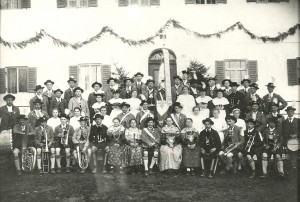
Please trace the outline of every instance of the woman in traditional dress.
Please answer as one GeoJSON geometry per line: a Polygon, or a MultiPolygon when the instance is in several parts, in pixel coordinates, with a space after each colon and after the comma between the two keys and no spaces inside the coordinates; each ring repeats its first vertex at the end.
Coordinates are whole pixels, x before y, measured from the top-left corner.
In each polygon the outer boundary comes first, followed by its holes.
{"type": "Polygon", "coordinates": [[[124,101],[129,104],[130,104],[130,113],[134,115],[135,118],[137,114],[140,110],[140,107],[141,101],[138,97],[137,99],[138,94],[137,90],[133,89],[135,90],[132,90],[132,97],[129,99],[125,99],[124,101]]]}
{"type": "Polygon", "coordinates": [[[221,89],[218,89],[217,92],[217,97],[212,100],[212,108],[211,110],[215,108],[215,109],[219,109],[220,111],[220,118],[226,119],[225,118],[227,115],[227,108],[229,104],[229,103],[228,99],[223,96],[223,92],[225,92],[221,89]]]}
{"type": "Polygon", "coordinates": [[[124,133],[125,128],[120,124],[120,120],[118,118],[114,118],[113,120],[113,124],[112,126],[108,128],[107,135],[107,141],[109,145],[109,149],[108,156],[107,164],[110,165],[110,173],[112,174],[116,171],[114,170],[119,170],[122,175],[124,172],[123,168],[124,164],[123,160],[123,154],[125,145],[124,144],[125,140],[124,133]]]}
{"type": "Polygon", "coordinates": [[[187,118],[186,123],[186,128],[184,128],[181,132],[183,148],[183,166],[186,170],[186,174],[189,175],[195,175],[195,169],[200,167],[200,147],[198,142],[199,134],[197,130],[193,126],[193,121],[191,118],[187,118]]]}
{"type": "Polygon", "coordinates": [[[192,114],[190,118],[193,120],[193,124],[199,133],[205,128],[202,122],[203,119],[206,119],[202,117],[204,116],[201,116],[200,111],[200,107],[198,106],[194,106],[193,109],[193,116],[192,114]]]}
{"type": "Polygon", "coordinates": [[[129,123],[130,123],[130,127],[129,128],[125,130],[125,135],[126,143],[124,155],[124,159],[126,167],[129,167],[130,169],[131,174],[140,173],[143,165],[142,143],[141,140],[141,130],[137,127],[137,123],[135,119],[131,119],[129,123]]]}
{"type": "Polygon", "coordinates": [[[189,117],[192,115],[192,110],[195,105],[195,100],[193,96],[189,94],[189,87],[185,85],[182,89],[182,94],[178,96],[177,101],[175,102],[180,102],[183,107],[181,113],[185,114],[188,118],[189,117]]]}
{"type": "Polygon", "coordinates": [[[159,162],[160,171],[171,170],[178,170],[180,167],[181,162],[182,158],[182,147],[180,143],[181,141],[179,130],[176,126],[173,125],[173,121],[171,117],[166,118],[166,126],[163,127],[161,132],[162,132],[161,142],[160,153],[160,164],[159,162]]]}
{"type": "Polygon", "coordinates": [[[79,122],[81,115],[81,109],[79,107],[75,107],[74,110],[74,115],[70,120],[70,124],[68,125],[70,125],[75,129],[79,128],[80,126],[80,122],[79,122]]]}

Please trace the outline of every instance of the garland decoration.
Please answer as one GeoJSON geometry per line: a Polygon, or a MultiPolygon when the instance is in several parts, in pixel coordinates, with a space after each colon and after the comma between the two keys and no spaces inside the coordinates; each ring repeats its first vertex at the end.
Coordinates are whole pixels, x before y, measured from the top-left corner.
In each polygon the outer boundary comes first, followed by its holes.
{"type": "Polygon", "coordinates": [[[122,42],[131,46],[135,46],[139,45],[139,46],[151,43],[153,44],[155,38],[159,37],[161,33],[162,33],[172,25],[176,29],[183,30],[189,34],[193,34],[196,38],[209,38],[214,37],[221,38],[222,35],[228,33],[229,31],[233,31],[237,28],[244,31],[248,35],[249,35],[251,39],[262,40],[264,43],[269,42],[279,42],[285,40],[288,36],[295,35],[296,31],[300,29],[300,25],[299,23],[294,26],[290,28],[285,32],[281,33],[274,37],[266,36],[261,36],[253,33],[248,29],[240,22],[234,24],[224,30],[220,31],[210,34],[202,34],[198,32],[189,29],[183,26],[177,21],[173,19],[169,19],[156,33],[144,39],[138,40],[129,39],[121,36],[117,33],[111,28],[107,26],[104,26],[99,33],[92,37],[84,41],[75,43],[70,43],[61,39],[59,39],[51,35],[42,29],[33,37],[29,38],[29,39],[18,42],[11,42],[5,41],[0,35],[0,44],[2,44],[6,47],[7,46],[10,48],[20,48],[22,49],[27,47],[27,45],[33,44],[39,42],[42,38],[47,37],[51,39],[55,45],[65,47],[70,47],[76,50],[88,44],[96,41],[100,39],[103,35],[107,33],[122,41],[122,42]]]}

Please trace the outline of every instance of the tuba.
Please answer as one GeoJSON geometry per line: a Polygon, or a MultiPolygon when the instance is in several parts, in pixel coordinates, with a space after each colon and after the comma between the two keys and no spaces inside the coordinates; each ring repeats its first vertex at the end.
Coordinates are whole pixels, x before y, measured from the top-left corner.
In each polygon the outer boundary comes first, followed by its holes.
{"type": "Polygon", "coordinates": [[[85,144],[87,140],[83,137],[83,131],[79,140],[79,143],[76,148],[78,161],[79,167],[84,170],[88,167],[89,162],[88,158],[88,154],[87,151],[85,152],[82,151],[83,148],[82,148],[84,144],[85,144]]]}
{"type": "Polygon", "coordinates": [[[50,167],[49,149],[48,146],[48,136],[46,130],[47,129],[42,129],[44,130],[45,142],[45,146],[46,147],[42,148],[42,169],[43,173],[49,173],[50,167]]]}
{"type": "Polygon", "coordinates": [[[27,147],[28,141],[28,137],[26,129],[21,131],[25,133],[22,134],[22,145],[21,160],[22,170],[27,171],[33,171],[35,167],[36,157],[36,152],[35,148],[31,147],[29,148],[27,147]]]}
{"type": "Polygon", "coordinates": [[[250,151],[254,143],[255,135],[254,135],[250,136],[250,137],[246,145],[245,149],[247,152],[251,152],[250,151]]]}

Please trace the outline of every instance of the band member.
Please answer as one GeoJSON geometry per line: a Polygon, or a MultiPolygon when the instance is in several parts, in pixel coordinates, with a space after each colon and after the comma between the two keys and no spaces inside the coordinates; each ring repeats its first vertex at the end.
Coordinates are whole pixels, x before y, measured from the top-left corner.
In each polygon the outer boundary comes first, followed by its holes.
{"type": "Polygon", "coordinates": [[[210,79],[209,77],[207,81],[208,83],[207,92],[206,94],[212,98],[216,98],[217,96],[217,91],[216,93],[217,89],[216,84],[217,79],[212,77],[210,77],[210,79]]]}
{"type": "Polygon", "coordinates": [[[85,91],[79,87],[75,87],[73,91],[74,91],[75,97],[71,98],[68,105],[68,108],[70,112],[69,116],[71,117],[74,116],[74,110],[77,106],[78,107],[81,109],[81,116],[90,117],[90,113],[87,101],[86,100],[82,98],[82,93],[85,91]]]}
{"type": "Polygon", "coordinates": [[[187,119],[186,115],[182,114],[181,111],[183,107],[182,107],[181,103],[177,102],[176,101],[173,105],[173,107],[174,113],[173,113],[170,115],[173,120],[173,121],[177,127],[178,127],[180,131],[181,130],[184,128],[185,128],[186,119],[187,119]]]}
{"type": "Polygon", "coordinates": [[[193,96],[189,94],[189,87],[187,86],[183,86],[182,90],[182,94],[178,96],[177,101],[175,101],[181,103],[182,109],[182,113],[186,115],[187,117],[191,117],[189,116],[192,115],[192,110],[195,105],[196,105],[195,100],[193,96]]]}
{"type": "Polygon", "coordinates": [[[241,81],[242,87],[239,91],[240,92],[244,94],[244,95],[248,95],[246,94],[250,93],[250,87],[249,86],[251,82],[251,80],[247,78],[246,78],[241,81]]]}
{"type": "Polygon", "coordinates": [[[74,128],[70,125],[68,124],[69,118],[66,114],[61,114],[60,116],[61,124],[55,128],[54,132],[55,136],[56,159],[57,167],[57,173],[61,173],[61,150],[65,150],[66,157],[66,172],[69,173],[71,172],[70,168],[71,154],[71,148],[73,148],[72,138],[74,133],[74,128]]]}
{"type": "Polygon", "coordinates": [[[112,97],[113,99],[113,92],[118,89],[118,86],[116,84],[117,80],[114,78],[110,78],[107,80],[107,84],[109,84],[109,88],[107,88],[107,89],[104,94],[105,94],[105,98],[104,99],[107,104],[109,102],[112,97]]]}
{"type": "Polygon", "coordinates": [[[143,100],[140,105],[142,107],[141,111],[137,114],[136,118],[137,124],[140,129],[143,129],[145,125],[145,122],[148,117],[150,117],[154,118],[154,116],[153,112],[152,112],[148,109],[148,105],[147,101],[143,100]]]}
{"type": "Polygon", "coordinates": [[[136,89],[137,89],[138,95],[139,97],[141,93],[146,90],[146,86],[145,83],[142,82],[142,78],[145,76],[141,73],[139,72],[135,74],[134,77],[135,77],[135,81],[133,85],[133,88],[136,89]]]}
{"type": "Polygon", "coordinates": [[[12,143],[14,158],[14,163],[17,171],[17,175],[21,175],[22,174],[20,164],[20,160],[19,156],[20,152],[22,152],[23,149],[27,149],[28,147],[35,150],[34,145],[34,140],[35,134],[33,128],[28,124],[26,122],[27,119],[25,115],[21,115],[16,119],[20,122],[14,125],[12,133],[13,133],[12,139],[12,143]]]}
{"type": "Polygon", "coordinates": [[[270,107],[270,111],[269,114],[266,115],[266,119],[271,119],[269,118],[275,117],[277,120],[276,128],[281,135],[282,133],[282,125],[284,121],[284,115],[283,117],[280,113],[279,115],[279,109],[278,111],[279,106],[278,103],[272,103],[268,106],[270,107]]]}
{"type": "Polygon", "coordinates": [[[36,99],[33,103],[34,104],[34,108],[28,115],[28,121],[33,128],[37,127],[37,121],[39,118],[46,117],[44,118],[49,119],[49,116],[47,112],[41,109],[41,107],[43,103],[40,99],[36,99]]]}
{"type": "Polygon", "coordinates": [[[49,102],[48,97],[43,94],[43,88],[45,88],[40,85],[37,85],[34,90],[36,93],[34,97],[30,99],[29,103],[31,112],[33,110],[34,110],[35,101],[38,100],[42,101],[41,102],[41,109],[47,112],[48,113],[49,102]]]}
{"type": "Polygon", "coordinates": [[[141,96],[142,100],[146,100],[148,102],[148,106],[149,110],[155,113],[156,111],[156,106],[155,108],[157,95],[157,90],[154,89],[154,87],[155,81],[150,79],[148,79],[146,83],[146,87],[147,86],[145,91],[143,91],[141,96]]]}
{"type": "MultiPolygon", "coordinates": [[[[54,96],[53,88],[54,82],[50,80],[46,80],[48,81],[44,82],[44,84],[46,87],[46,89],[43,94],[48,98],[49,104],[50,102],[54,96]]],[[[49,112],[50,114],[50,111],[49,112]]]]}
{"type": "MultiPolygon", "coordinates": [[[[75,129],[74,136],[73,134],[72,141],[75,146],[76,150],[76,151],[73,152],[74,155],[77,160],[78,164],[80,162],[79,160],[80,156],[78,156],[78,152],[81,152],[86,153],[89,145],[89,142],[90,128],[87,124],[89,120],[87,118],[83,117],[81,117],[79,121],[80,123],[80,127],[75,129]]],[[[81,168],[81,173],[85,173],[85,168],[81,168]]]]}
{"type": "Polygon", "coordinates": [[[101,107],[106,105],[107,104],[103,101],[104,97],[104,94],[97,94],[95,93],[91,96],[95,97],[96,101],[97,102],[94,102],[90,108],[91,120],[96,113],[96,110],[100,110],[101,107]]]}
{"type": "Polygon", "coordinates": [[[272,103],[274,103],[278,104],[278,111],[282,110],[287,106],[287,102],[279,95],[273,92],[275,87],[274,83],[269,83],[265,86],[267,86],[268,94],[264,96],[263,95],[263,99],[264,113],[267,114],[271,111],[271,107],[272,103]]]}
{"type": "Polygon", "coordinates": [[[96,172],[97,174],[97,159],[96,155],[97,149],[101,151],[103,155],[103,168],[102,173],[107,173],[106,165],[107,157],[107,153],[109,149],[107,142],[107,132],[108,128],[103,123],[102,125],[103,116],[100,114],[96,114],[93,120],[97,123],[91,127],[89,138],[89,145],[88,152],[90,163],[91,172],[95,174],[96,172]]]}
{"type": "Polygon", "coordinates": [[[255,162],[258,158],[260,160],[262,155],[263,143],[264,145],[262,134],[255,128],[256,126],[256,122],[255,120],[250,118],[246,121],[247,123],[247,130],[246,130],[244,135],[245,139],[245,145],[243,152],[242,152],[249,162],[249,164],[251,168],[251,173],[249,177],[251,179],[255,177],[255,162]]]}
{"type": "Polygon", "coordinates": [[[37,165],[39,174],[43,173],[41,163],[43,159],[42,158],[42,152],[50,152],[50,164],[51,166],[50,173],[55,174],[55,155],[54,136],[54,132],[52,127],[48,125],[47,124],[47,118],[42,117],[38,119],[38,127],[35,128],[35,143],[37,150],[37,165]]]}
{"type": "Polygon", "coordinates": [[[211,102],[212,104],[211,112],[212,114],[212,109],[218,109],[220,112],[220,118],[225,119],[226,116],[228,112],[228,107],[229,103],[227,99],[228,98],[225,98],[223,93],[225,92],[221,89],[217,89],[216,91],[217,95],[217,97],[213,98],[211,102]]]}
{"type": "Polygon", "coordinates": [[[150,170],[150,174],[154,173],[153,172],[153,168],[155,164],[158,164],[159,147],[160,139],[160,131],[156,128],[154,127],[155,123],[155,120],[151,117],[150,117],[146,119],[145,123],[145,127],[142,131],[141,139],[143,144],[143,150],[144,150],[143,154],[143,158],[145,170],[145,176],[149,175],[149,172],[148,167],[150,170]],[[149,164],[149,160],[150,162],[150,167],[149,164]]]}
{"type": "Polygon", "coordinates": [[[133,81],[133,79],[126,77],[123,82],[124,82],[125,86],[120,92],[120,97],[123,99],[127,99],[131,98],[131,94],[133,93],[131,93],[133,89],[132,85],[133,81]]]}
{"type": "MultiPolygon", "coordinates": [[[[105,92],[101,90],[102,86],[102,84],[96,81],[96,83],[95,81],[92,85],[93,90],[94,88],[94,92],[90,93],[88,97],[88,105],[91,113],[92,109],[93,104],[97,102],[96,97],[96,95],[101,94],[103,94],[103,97],[105,92]]],[[[101,100],[104,102],[104,99],[101,100]]]]}
{"type": "Polygon", "coordinates": [[[171,87],[172,101],[172,103],[175,103],[178,97],[178,96],[182,94],[182,87],[183,87],[182,83],[182,79],[178,76],[175,76],[173,77],[174,81],[174,86],[171,87]]]}
{"type": "Polygon", "coordinates": [[[54,91],[54,95],[50,102],[49,108],[49,112],[51,115],[53,110],[55,107],[58,111],[58,115],[65,113],[65,109],[69,108],[68,107],[68,104],[66,100],[62,98],[63,91],[59,89],[58,89],[54,91]]]}
{"type": "MultiPolygon", "coordinates": [[[[224,139],[223,148],[219,155],[223,160],[226,164],[226,170],[229,171],[232,167],[233,169],[233,161],[235,158],[235,166],[237,161],[237,159],[242,157],[242,153],[239,152],[243,149],[244,143],[245,141],[240,128],[236,126],[235,127],[236,119],[234,116],[228,115],[225,119],[227,123],[228,127],[224,132],[224,139]]],[[[234,170],[235,172],[235,167],[234,170]]]]}
{"type": "Polygon", "coordinates": [[[244,114],[243,107],[244,109],[244,99],[245,95],[236,89],[240,86],[236,83],[238,82],[233,82],[230,84],[231,90],[231,92],[229,96],[228,95],[229,107],[228,106],[229,110],[228,112],[230,113],[234,110],[232,109],[239,109],[243,112],[242,117],[246,116],[244,114]]]}
{"type": "Polygon", "coordinates": [[[231,88],[231,83],[232,83],[230,79],[224,79],[222,82],[222,84],[224,92],[224,97],[228,99],[228,98],[232,91],[231,88]]]}
{"type": "Polygon", "coordinates": [[[77,84],[77,82],[74,77],[70,77],[68,81],[67,80],[69,87],[64,93],[64,98],[66,101],[68,105],[70,100],[70,99],[74,97],[75,96],[74,91],[75,88],[77,84]]]}
{"type": "MultiPolygon", "coordinates": [[[[258,94],[256,94],[256,92],[259,88],[257,84],[256,83],[252,83],[248,86],[250,86],[250,93],[248,93],[245,97],[245,101],[244,105],[246,108],[244,109],[246,113],[247,112],[251,111],[251,106],[250,106],[252,102],[256,102],[260,104],[258,105],[262,107],[262,100],[258,94]]],[[[262,111],[262,109],[259,110],[262,111]]]]}
{"type": "Polygon", "coordinates": [[[205,126],[204,130],[200,132],[199,140],[201,151],[201,169],[202,167],[201,176],[203,177],[205,176],[205,172],[204,157],[209,157],[207,158],[211,159],[211,164],[209,173],[208,178],[213,178],[214,167],[219,153],[221,149],[221,141],[217,131],[211,128],[214,123],[210,118],[208,118],[202,121],[205,126]]]}
{"type": "MultiPolygon", "coordinates": [[[[196,79],[192,79],[189,81],[190,85],[190,93],[194,98],[194,99],[198,97],[198,90],[196,90],[200,87],[197,80],[196,79]]],[[[202,86],[201,82],[200,85],[202,86]]]]}
{"type": "Polygon", "coordinates": [[[47,120],[47,124],[49,127],[50,125],[52,129],[55,129],[56,126],[60,125],[61,121],[60,123],[59,113],[58,115],[58,109],[54,108],[53,110],[52,108],[52,117],[47,120]]]}
{"type": "Polygon", "coordinates": [[[130,105],[124,102],[120,105],[122,111],[123,112],[118,115],[117,114],[117,118],[120,120],[120,124],[124,126],[125,128],[129,128],[130,127],[130,123],[129,123],[131,119],[135,119],[134,115],[130,113],[128,109],[130,108],[130,105]]]}
{"type": "Polygon", "coordinates": [[[256,102],[252,102],[251,104],[250,102],[251,110],[250,112],[246,114],[246,116],[245,120],[248,120],[252,118],[252,119],[256,121],[256,129],[260,132],[261,132],[265,129],[266,125],[266,119],[265,115],[261,112],[259,111],[260,103],[256,102]]]}
{"type": "Polygon", "coordinates": [[[268,119],[268,128],[265,129],[262,134],[263,136],[264,141],[264,145],[262,157],[262,169],[263,173],[260,177],[264,178],[267,176],[268,158],[269,160],[273,156],[274,159],[276,159],[277,169],[279,176],[283,177],[284,175],[283,165],[282,156],[282,143],[283,139],[282,135],[277,128],[278,119],[276,117],[272,117],[268,119]]]}
{"type": "Polygon", "coordinates": [[[7,104],[1,107],[0,108],[0,120],[1,118],[0,125],[0,132],[5,130],[12,130],[14,125],[17,123],[17,119],[20,115],[20,111],[18,107],[13,104],[14,100],[15,100],[15,96],[11,95],[12,94],[8,94],[4,96],[3,99],[6,103],[7,104]]]}

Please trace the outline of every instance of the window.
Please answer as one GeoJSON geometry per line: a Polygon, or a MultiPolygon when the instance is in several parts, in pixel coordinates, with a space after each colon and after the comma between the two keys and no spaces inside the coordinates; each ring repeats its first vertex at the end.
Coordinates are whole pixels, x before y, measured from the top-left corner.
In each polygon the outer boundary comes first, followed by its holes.
{"type": "Polygon", "coordinates": [[[105,90],[108,86],[106,82],[111,75],[111,70],[110,65],[103,65],[99,63],[87,63],[85,64],[81,64],[69,67],[69,76],[73,76],[77,81],[78,85],[79,86],[85,90],[90,90],[91,88],[92,83],[96,81],[100,82],[104,86],[101,88],[105,90]]]}
{"type": "Polygon", "coordinates": [[[292,86],[293,85],[299,85],[300,83],[300,57],[295,58],[297,59],[288,59],[287,61],[287,65],[288,81],[288,85],[292,86]]]}
{"type": "Polygon", "coordinates": [[[185,0],[185,4],[218,4],[225,3],[226,5],[227,1],[227,0],[185,0]]]}
{"type": "Polygon", "coordinates": [[[220,82],[226,78],[230,78],[231,80],[235,82],[240,83],[242,79],[244,79],[246,75],[247,75],[252,82],[256,82],[257,80],[257,61],[253,60],[247,60],[243,59],[243,60],[238,59],[234,59],[232,60],[216,61],[216,69],[215,69],[218,82],[220,82]]]}
{"type": "Polygon", "coordinates": [[[160,4],[160,0],[118,0],[118,4],[120,8],[121,7],[132,5],[145,6],[159,6],[160,4]]]}
{"type": "Polygon", "coordinates": [[[80,8],[93,7],[97,7],[98,5],[98,0],[57,0],[57,7],[60,8],[80,8]]]}
{"type": "Polygon", "coordinates": [[[247,2],[251,2],[262,3],[276,3],[285,2],[289,2],[289,0],[247,0],[247,2]]]}
{"type": "Polygon", "coordinates": [[[30,92],[34,92],[34,89],[36,85],[36,68],[34,67],[30,67],[23,66],[19,67],[8,67],[0,69],[0,85],[5,87],[1,88],[0,93],[13,93],[30,92]]]}
{"type": "Polygon", "coordinates": [[[1,9],[15,9],[30,8],[31,6],[31,1],[29,0],[1,0],[1,9]]]}

